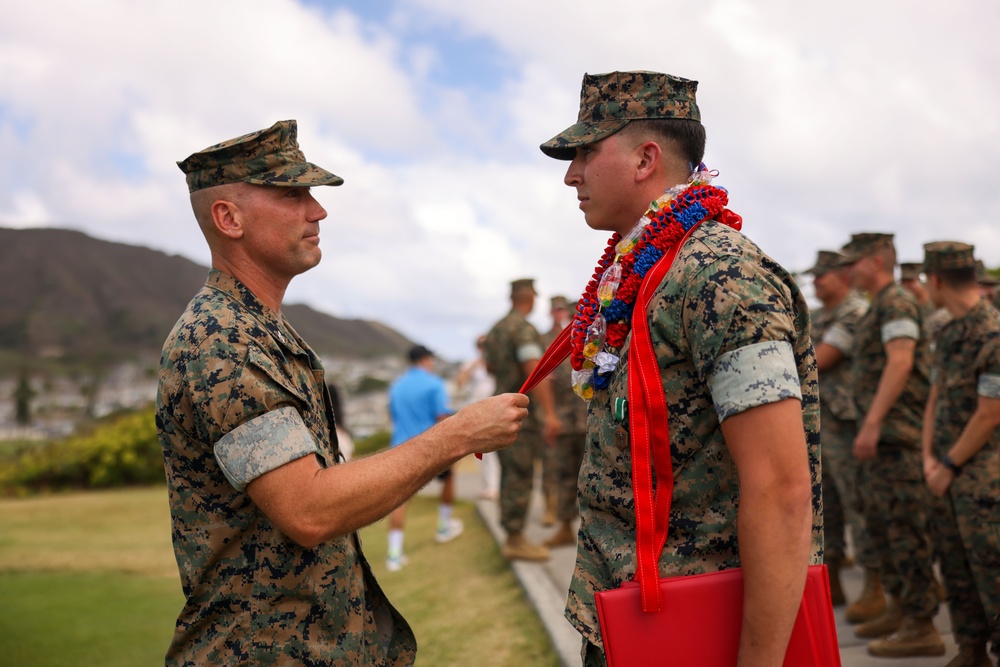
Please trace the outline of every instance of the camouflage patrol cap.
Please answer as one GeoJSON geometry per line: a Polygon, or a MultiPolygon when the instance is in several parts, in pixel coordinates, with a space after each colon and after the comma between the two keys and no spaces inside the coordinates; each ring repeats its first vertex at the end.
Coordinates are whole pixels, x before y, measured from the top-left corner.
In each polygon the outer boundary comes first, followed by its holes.
{"type": "Polygon", "coordinates": [[[851,240],[840,250],[844,257],[842,264],[846,265],[853,264],[863,258],[883,249],[894,248],[893,239],[894,234],[867,232],[852,235],[851,240]]]}
{"type": "Polygon", "coordinates": [[[514,295],[529,292],[533,294],[537,294],[533,285],[533,279],[529,278],[525,278],[512,281],[511,286],[511,294],[514,295]]]}
{"type": "Polygon", "coordinates": [[[209,147],[193,154],[177,164],[186,175],[189,192],[242,181],[253,184],[289,187],[304,187],[324,185],[338,186],[343,183],[343,179],[307,161],[297,143],[297,124],[295,120],[278,121],[269,128],[241,136],[209,147]]]}
{"type": "Polygon", "coordinates": [[[921,272],[923,271],[923,263],[906,262],[908,263],[900,263],[901,276],[901,280],[919,280],[921,272]]]}
{"type": "Polygon", "coordinates": [[[657,72],[635,71],[592,75],[584,74],[578,119],[576,123],[540,146],[545,154],[555,159],[570,160],[575,156],[575,149],[601,140],[619,131],[632,120],[661,119],[687,119],[700,122],[701,118],[695,97],[698,82],[657,72]]]}
{"type": "Polygon", "coordinates": [[[995,286],[1000,284],[1000,280],[999,280],[988,273],[982,260],[976,260],[976,268],[977,284],[984,286],[995,286]]]}
{"type": "Polygon", "coordinates": [[[924,265],[926,272],[933,273],[942,270],[969,268],[974,268],[976,264],[974,256],[974,246],[965,243],[953,241],[942,241],[924,244],[924,265]]]}
{"type": "Polygon", "coordinates": [[[816,263],[813,267],[802,272],[806,274],[811,274],[815,276],[820,276],[842,267],[841,263],[845,257],[838,251],[820,250],[818,253],[816,263]]]}
{"type": "Polygon", "coordinates": [[[553,310],[561,309],[562,310],[569,310],[569,303],[567,298],[563,296],[555,296],[551,298],[551,304],[550,309],[553,310]]]}

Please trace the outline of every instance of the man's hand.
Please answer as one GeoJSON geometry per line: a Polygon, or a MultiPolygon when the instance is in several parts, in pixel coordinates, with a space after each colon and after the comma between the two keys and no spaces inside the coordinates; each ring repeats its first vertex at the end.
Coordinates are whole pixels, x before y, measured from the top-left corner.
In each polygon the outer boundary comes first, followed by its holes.
{"type": "Polygon", "coordinates": [[[927,485],[931,492],[938,497],[942,497],[946,494],[949,487],[954,478],[954,473],[939,462],[935,460],[928,472],[928,465],[925,461],[924,472],[927,485]]]}
{"type": "Polygon", "coordinates": [[[858,433],[853,446],[853,454],[856,459],[864,461],[876,458],[878,444],[881,428],[866,421],[862,426],[858,433]]]}
{"type": "Polygon", "coordinates": [[[508,393],[492,397],[470,404],[442,423],[441,427],[447,428],[464,437],[468,444],[469,452],[489,452],[505,448],[514,442],[522,422],[528,415],[529,398],[525,395],[508,393]]]}

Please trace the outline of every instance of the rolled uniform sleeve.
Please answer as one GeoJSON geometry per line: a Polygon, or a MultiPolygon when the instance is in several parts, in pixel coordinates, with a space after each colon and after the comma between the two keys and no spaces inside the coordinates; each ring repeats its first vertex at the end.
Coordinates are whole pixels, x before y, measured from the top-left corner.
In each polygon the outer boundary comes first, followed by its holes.
{"type": "Polygon", "coordinates": [[[802,400],[801,388],[793,347],[795,329],[792,300],[786,289],[758,266],[741,263],[735,257],[725,257],[709,266],[699,276],[694,292],[689,292],[685,314],[692,356],[699,375],[708,386],[720,422],[747,409],[791,398],[802,400]]]}
{"type": "Polygon", "coordinates": [[[717,360],[715,371],[709,376],[709,386],[720,423],[729,417],[754,407],[793,398],[801,401],[802,395],[793,350],[790,343],[783,341],[768,341],[748,345],[723,355],[717,360]]]}
{"type": "Polygon", "coordinates": [[[850,355],[854,351],[855,339],[853,333],[843,324],[838,322],[833,324],[824,334],[821,342],[831,346],[846,355],[850,355]]]}
{"type": "Polygon", "coordinates": [[[988,373],[979,376],[977,388],[977,394],[985,398],[996,399],[1000,399],[1000,374],[988,373]]]}
{"type": "Polygon", "coordinates": [[[898,338],[907,338],[915,340],[919,340],[921,336],[920,329],[920,324],[913,320],[907,319],[895,319],[884,323],[881,329],[881,338],[883,345],[898,338]]]}
{"type": "Polygon", "coordinates": [[[206,435],[215,457],[226,478],[235,489],[242,492],[250,482],[267,472],[311,453],[318,455],[322,465],[326,464],[320,448],[300,413],[309,405],[303,395],[305,389],[298,387],[267,352],[253,342],[243,345],[220,337],[209,342],[200,356],[204,361],[201,372],[207,380],[192,383],[195,407],[204,415],[203,422],[212,426],[206,435]]]}
{"type": "Polygon", "coordinates": [[[244,423],[223,436],[214,446],[215,457],[228,481],[239,491],[243,491],[250,482],[266,473],[309,454],[319,454],[319,450],[313,437],[298,411],[290,406],[273,410],[244,423]]]}

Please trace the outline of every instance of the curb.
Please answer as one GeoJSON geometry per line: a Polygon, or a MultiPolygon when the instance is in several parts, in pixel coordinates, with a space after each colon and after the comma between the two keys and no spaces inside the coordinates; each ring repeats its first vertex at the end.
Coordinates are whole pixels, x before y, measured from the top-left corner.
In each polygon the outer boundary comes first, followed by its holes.
{"type": "MultiPolygon", "coordinates": [[[[581,655],[581,636],[563,615],[566,599],[566,591],[559,591],[542,564],[519,561],[511,561],[510,566],[543,624],[552,644],[553,648],[563,667],[578,667],[582,664],[581,655]]],[[[477,511],[500,547],[506,539],[506,535],[499,523],[499,513],[495,501],[476,500],[477,511]]]]}

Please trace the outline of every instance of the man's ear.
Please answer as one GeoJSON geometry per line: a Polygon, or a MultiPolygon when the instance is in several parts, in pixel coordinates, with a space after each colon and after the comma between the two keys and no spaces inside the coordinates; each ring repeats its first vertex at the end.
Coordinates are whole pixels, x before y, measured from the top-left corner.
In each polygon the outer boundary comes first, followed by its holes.
{"type": "Polygon", "coordinates": [[[636,164],[635,173],[635,177],[636,183],[642,183],[654,175],[661,166],[661,162],[663,155],[661,147],[656,142],[650,141],[646,141],[639,145],[635,149],[638,160],[636,164]]]}
{"type": "Polygon", "coordinates": [[[236,203],[226,200],[220,199],[213,202],[210,209],[214,226],[222,236],[232,239],[237,239],[242,237],[244,233],[242,221],[242,213],[236,203]]]}

